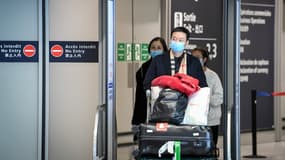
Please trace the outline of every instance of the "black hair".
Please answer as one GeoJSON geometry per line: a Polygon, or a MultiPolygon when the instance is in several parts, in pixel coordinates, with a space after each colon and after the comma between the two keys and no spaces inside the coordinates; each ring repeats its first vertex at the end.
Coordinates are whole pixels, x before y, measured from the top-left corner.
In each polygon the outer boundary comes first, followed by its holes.
{"type": "Polygon", "coordinates": [[[207,58],[206,59],[206,61],[204,63],[205,67],[209,59],[209,53],[206,49],[202,48],[197,47],[199,48],[194,48],[192,51],[192,52],[197,51],[201,52],[202,54],[203,59],[207,58]]]}
{"type": "Polygon", "coordinates": [[[148,47],[148,51],[150,54],[150,50],[151,44],[155,41],[160,41],[160,43],[161,43],[163,48],[163,52],[167,52],[168,50],[168,48],[165,41],[162,37],[156,37],[152,39],[149,43],[148,47]]]}
{"type": "Polygon", "coordinates": [[[182,32],[186,34],[186,37],[188,41],[190,37],[190,33],[189,30],[184,27],[178,27],[174,28],[171,32],[171,38],[174,32],[182,32]]]}

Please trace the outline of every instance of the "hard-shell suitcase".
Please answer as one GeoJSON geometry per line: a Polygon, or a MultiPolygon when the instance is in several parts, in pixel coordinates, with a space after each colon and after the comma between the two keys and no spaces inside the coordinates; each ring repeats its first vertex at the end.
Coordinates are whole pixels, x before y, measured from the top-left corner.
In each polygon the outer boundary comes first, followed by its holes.
{"type": "Polygon", "coordinates": [[[215,147],[212,138],[212,134],[210,128],[203,126],[195,126],[183,125],[179,126],[162,123],[158,123],[156,124],[141,124],[140,126],[138,138],[139,140],[138,142],[140,154],[139,156],[142,157],[146,156],[157,157],[161,154],[161,157],[169,157],[174,155],[167,152],[161,153],[163,149],[163,146],[167,148],[172,146],[164,146],[171,142],[180,142],[180,152],[182,157],[212,157],[216,156],[215,147]]]}

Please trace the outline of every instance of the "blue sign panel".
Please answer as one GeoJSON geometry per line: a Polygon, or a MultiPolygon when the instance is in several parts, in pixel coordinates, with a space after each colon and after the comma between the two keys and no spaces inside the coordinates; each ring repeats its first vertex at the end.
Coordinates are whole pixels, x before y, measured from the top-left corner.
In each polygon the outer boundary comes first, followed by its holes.
{"type": "Polygon", "coordinates": [[[50,51],[50,62],[79,62],[77,63],[86,62],[90,63],[94,62],[98,62],[98,41],[50,41],[49,45],[50,51]]]}
{"type": "Polygon", "coordinates": [[[0,62],[38,62],[38,42],[36,41],[0,41],[0,62]]]}

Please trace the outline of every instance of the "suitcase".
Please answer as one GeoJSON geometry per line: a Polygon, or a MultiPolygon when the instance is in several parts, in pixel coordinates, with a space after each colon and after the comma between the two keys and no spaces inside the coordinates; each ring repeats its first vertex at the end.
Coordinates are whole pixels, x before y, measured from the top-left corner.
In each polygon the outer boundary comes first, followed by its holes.
{"type": "Polygon", "coordinates": [[[138,142],[138,148],[133,154],[136,160],[159,160],[166,159],[172,160],[175,154],[165,151],[159,155],[159,151],[164,148],[170,149],[171,147],[167,146],[168,143],[176,142],[180,143],[179,157],[181,157],[181,160],[193,160],[197,159],[204,160],[216,160],[219,155],[219,150],[215,146],[212,137],[211,129],[206,126],[177,125],[173,125],[166,123],[149,123],[149,116],[153,109],[152,108],[150,102],[150,91],[147,91],[147,118],[146,123],[140,125],[134,128],[134,132],[136,137],[138,137],[137,144],[138,142]]]}
{"type": "Polygon", "coordinates": [[[163,148],[163,146],[168,147],[170,146],[165,146],[169,142],[180,142],[180,153],[182,157],[215,157],[216,155],[215,146],[212,139],[212,134],[210,128],[205,126],[197,126],[183,125],[177,126],[164,123],[158,123],[156,124],[141,124],[139,129],[138,140],[139,157],[159,157],[159,152],[161,155],[161,157],[173,157],[173,153],[168,153],[167,151],[163,153],[160,152],[163,148]]]}

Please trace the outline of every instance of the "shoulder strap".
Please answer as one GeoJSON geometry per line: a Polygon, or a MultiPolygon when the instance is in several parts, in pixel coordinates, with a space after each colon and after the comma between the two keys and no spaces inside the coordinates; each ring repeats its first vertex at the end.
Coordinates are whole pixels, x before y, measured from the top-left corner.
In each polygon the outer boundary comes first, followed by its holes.
{"type": "MultiPolygon", "coordinates": [[[[187,74],[187,53],[184,53],[184,55],[179,67],[179,71],[177,72],[187,74]]],[[[175,61],[174,56],[170,51],[170,57],[171,71],[171,75],[174,75],[175,73],[175,61]]]]}
{"type": "Polygon", "coordinates": [[[174,75],[175,73],[175,60],[173,55],[170,51],[170,57],[171,71],[171,75],[174,75]]]}

